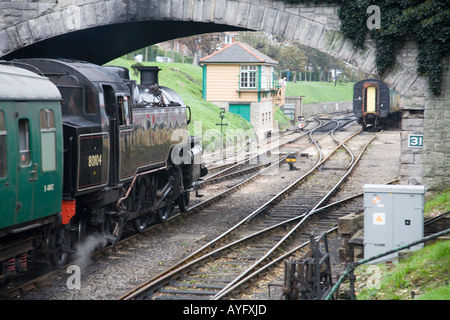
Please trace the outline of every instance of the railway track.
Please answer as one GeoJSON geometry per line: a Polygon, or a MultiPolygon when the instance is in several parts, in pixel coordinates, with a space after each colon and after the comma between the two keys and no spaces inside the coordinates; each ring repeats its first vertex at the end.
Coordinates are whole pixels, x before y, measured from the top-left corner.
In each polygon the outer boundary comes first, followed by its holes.
{"type": "Polygon", "coordinates": [[[288,157],[293,155],[297,157],[306,156],[302,161],[306,163],[306,167],[314,167],[313,158],[309,159],[309,152],[304,152],[308,148],[315,145],[313,141],[319,141],[329,135],[330,131],[339,129],[355,121],[346,118],[342,120],[337,120],[329,118],[324,119],[315,118],[317,125],[312,129],[303,133],[296,137],[266,150],[262,153],[258,153],[206,178],[200,185],[199,189],[204,190],[206,186],[210,186],[207,191],[209,197],[205,200],[200,201],[192,200],[193,205],[189,211],[192,212],[204,208],[221,199],[259,177],[265,175],[269,175],[285,164],[285,161],[288,157]],[[267,152],[272,155],[269,158],[267,152]]]}
{"type": "MultiPolygon", "coordinates": [[[[315,165],[306,173],[230,229],[152,280],[125,295],[120,299],[220,299],[234,291],[243,281],[259,270],[263,270],[276,260],[280,250],[291,250],[292,243],[296,243],[294,235],[312,232],[321,232],[325,226],[330,231],[330,225],[334,224],[342,213],[333,214],[324,221],[317,221],[319,227],[307,230],[306,225],[314,221],[317,213],[323,210],[325,203],[350,174],[367,146],[377,135],[372,134],[369,141],[366,141],[358,156],[354,156],[351,148],[334,138],[336,146],[328,155],[320,147],[314,135],[320,135],[319,130],[314,130],[309,133],[312,142],[317,149],[317,160],[315,165]],[[345,148],[350,158],[346,169],[335,168],[333,173],[329,170],[322,170],[324,166],[341,148],[345,148]],[[299,204],[298,199],[307,199],[299,204]],[[314,186],[314,181],[321,183],[314,186]],[[322,175],[326,171],[327,177],[322,175]]],[[[358,132],[347,139],[346,143],[360,133],[358,132]]],[[[339,124],[335,122],[335,127],[332,131],[338,128],[339,124]]],[[[349,200],[341,200],[340,204],[349,200]]],[[[352,147],[359,149],[360,145],[352,147]]]]}
{"type": "MultiPolygon", "coordinates": [[[[64,272],[70,264],[77,263],[76,261],[70,261],[67,265],[60,270],[36,270],[36,273],[30,273],[25,276],[17,281],[17,282],[6,287],[1,288],[0,292],[0,296],[4,298],[12,298],[16,296],[21,296],[26,293],[32,291],[43,283],[49,282],[46,280],[53,277],[57,278],[60,277],[65,277],[64,272]]],[[[135,234],[133,235],[129,235],[124,239],[117,243],[115,247],[119,248],[124,245],[129,241],[133,241],[134,238],[139,236],[139,234],[135,234]]],[[[107,247],[96,251],[92,255],[102,255],[102,251],[108,251],[111,247],[107,247]]],[[[201,206],[202,207],[208,206],[216,200],[210,198],[209,201],[203,202],[201,206]]],[[[175,215],[168,220],[176,219],[184,214],[179,214],[175,211],[175,215]]],[[[186,213],[186,215],[191,213],[200,207],[196,207],[186,213]]],[[[148,230],[155,228],[158,225],[152,225],[148,230]]],[[[212,198],[220,198],[221,196],[217,197],[212,198]]]]}
{"type": "MultiPolygon", "coordinates": [[[[55,277],[57,278],[64,274],[64,270],[70,265],[77,262],[72,260],[67,266],[62,268],[62,270],[52,270],[44,272],[39,271],[39,276],[28,275],[19,283],[9,288],[2,288],[2,292],[0,294],[5,298],[11,298],[16,296],[20,296],[27,292],[32,291],[42,283],[46,283],[48,278],[55,277]]],[[[203,202],[199,206],[195,206],[184,215],[186,215],[198,210],[200,208],[206,207],[210,205],[219,199],[225,196],[225,194],[221,194],[223,195],[214,196],[203,202]]],[[[116,248],[119,248],[124,245],[129,241],[133,241],[133,238],[140,236],[138,234],[134,234],[122,240],[117,244],[116,243],[116,248]]],[[[103,251],[109,250],[109,247],[107,247],[99,250],[92,254],[101,255],[103,251]]],[[[184,214],[176,214],[168,220],[175,219],[184,214]]],[[[149,228],[150,230],[158,226],[154,225],[149,228]]]]}

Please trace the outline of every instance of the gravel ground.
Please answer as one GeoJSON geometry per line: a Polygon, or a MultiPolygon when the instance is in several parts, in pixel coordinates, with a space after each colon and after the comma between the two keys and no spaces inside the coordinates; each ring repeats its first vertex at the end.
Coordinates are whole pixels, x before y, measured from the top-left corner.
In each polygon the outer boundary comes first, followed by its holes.
{"type": "MultiPolygon", "coordinates": [[[[116,299],[141,283],[149,280],[171,265],[194,251],[243,218],[285,187],[294,178],[287,166],[281,166],[276,173],[258,178],[257,188],[259,192],[254,192],[255,185],[251,183],[215,205],[215,210],[206,209],[189,215],[183,215],[150,229],[145,233],[123,246],[109,249],[106,253],[99,257],[84,259],[83,264],[76,262],[81,268],[81,278],[80,289],[68,289],[66,282],[71,274],[63,272],[42,288],[20,297],[22,299],[39,299],[66,300],[116,299]]],[[[385,131],[367,150],[352,178],[341,190],[336,198],[362,191],[362,186],[367,183],[385,183],[398,175],[400,162],[400,131],[385,131]]],[[[332,242],[333,264],[337,269],[342,268],[337,258],[337,250],[340,245],[340,240],[337,236],[332,242]]],[[[298,165],[308,166],[315,161],[311,158],[299,158],[298,165]]],[[[267,299],[267,285],[264,292],[255,298],[259,299],[267,299]]],[[[300,174],[307,171],[302,169],[296,172],[300,174]]],[[[356,130],[359,126],[352,126],[351,130],[356,130]]],[[[345,134],[337,133],[338,137],[345,134]]],[[[279,296],[272,294],[278,300],[279,296]]]]}

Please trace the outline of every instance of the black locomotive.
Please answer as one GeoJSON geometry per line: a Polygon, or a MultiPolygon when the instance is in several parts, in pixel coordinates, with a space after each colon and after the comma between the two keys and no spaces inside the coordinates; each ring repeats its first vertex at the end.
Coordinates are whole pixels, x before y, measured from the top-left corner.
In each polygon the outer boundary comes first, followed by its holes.
{"type": "MultiPolygon", "coordinates": [[[[40,75],[40,79],[48,78],[58,89],[61,97],[59,110],[50,111],[57,116],[48,117],[44,101],[38,97],[42,110],[39,116],[27,118],[30,129],[24,137],[32,134],[35,126],[39,129],[38,123],[49,123],[50,129],[41,126],[40,132],[55,131],[56,140],[51,140],[58,146],[50,148],[56,153],[54,164],[56,172],[60,172],[59,183],[47,184],[39,192],[51,191],[59,197],[53,197],[59,204],[57,211],[26,219],[18,224],[14,222],[0,226],[0,244],[9,248],[9,256],[4,258],[4,266],[8,264],[11,272],[14,267],[13,259],[18,259],[25,254],[49,257],[57,267],[63,266],[78,244],[82,242],[91,234],[99,234],[112,244],[119,239],[126,224],[132,224],[137,231],[142,231],[155,219],[164,222],[171,216],[176,204],[182,212],[188,209],[190,192],[196,180],[208,172],[201,162],[201,138],[187,135],[187,126],[190,120],[190,110],[174,90],[158,85],[158,73],[160,69],[156,67],[140,67],[141,81],[140,86],[130,79],[126,68],[116,67],[104,67],[80,61],[41,59],[22,59],[10,63],[14,65],[40,75]],[[31,239],[28,247],[13,245],[20,239],[26,236],[31,239]],[[60,131],[63,137],[58,138],[60,131]]],[[[28,166],[38,172],[35,181],[46,175],[38,158],[23,166],[19,165],[19,169],[28,166]]],[[[42,153],[42,161],[48,157],[45,142],[31,144],[32,153],[42,153]]],[[[17,215],[21,207],[13,200],[11,212],[0,212],[4,217],[17,215]]],[[[6,121],[5,138],[9,128],[13,133],[14,121],[18,122],[20,137],[20,120],[13,120],[10,124],[6,121]]],[[[6,174],[4,188],[14,189],[6,174]]],[[[11,141],[10,148],[14,148],[15,141],[11,141]]],[[[19,185],[16,192],[21,193],[19,185]]]]}
{"type": "Polygon", "coordinates": [[[376,79],[366,79],[355,83],[353,97],[353,111],[358,119],[358,123],[361,124],[363,129],[366,130],[368,125],[372,125],[373,128],[384,127],[396,124],[397,126],[400,121],[401,115],[399,104],[400,95],[381,81],[376,79]]]}

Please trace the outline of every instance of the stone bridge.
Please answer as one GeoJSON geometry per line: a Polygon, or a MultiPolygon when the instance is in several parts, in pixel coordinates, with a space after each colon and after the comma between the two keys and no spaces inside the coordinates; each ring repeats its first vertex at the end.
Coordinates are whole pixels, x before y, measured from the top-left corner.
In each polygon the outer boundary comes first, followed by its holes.
{"type": "MultiPolygon", "coordinates": [[[[1,0],[0,5],[0,58],[5,59],[24,57],[59,57],[81,59],[101,64],[142,47],[171,39],[202,33],[230,30],[260,30],[282,36],[287,39],[297,41],[343,60],[368,73],[377,76],[375,61],[375,49],[370,39],[366,39],[363,49],[355,49],[350,41],[339,32],[340,21],[337,15],[338,5],[287,4],[273,0],[61,0],[1,0]]],[[[450,187],[450,133],[448,127],[450,123],[450,58],[443,61],[445,66],[441,96],[433,96],[427,88],[427,78],[419,76],[416,71],[417,44],[409,40],[397,55],[397,65],[381,79],[401,94],[402,120],[402,130],[401,183],[406,184],[424,184],[430,190],[441,190],[450,187]],[[408,147],[408,134],[424,134],[424,149],[415,149],[408,147]]]]}

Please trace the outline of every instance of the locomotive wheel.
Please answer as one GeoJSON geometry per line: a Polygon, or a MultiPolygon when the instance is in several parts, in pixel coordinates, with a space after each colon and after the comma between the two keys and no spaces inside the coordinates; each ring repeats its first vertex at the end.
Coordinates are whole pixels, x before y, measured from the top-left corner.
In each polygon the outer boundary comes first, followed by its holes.
{"type": "Polygon", "coordinates": [[[134,191],[133,202],[133,206],[132,211],[142,210],[146,210],[148,207],[149,194],[148,189],[147,182],[145,178],[140,178],[142,179],[139,179],[135,187],[134,191]]]}
{"type": "Polygon", "coordinates": [[[149,226],[150,220],[149,216],[145,214],[138,217],[133,220],[133,225],[134,229],[138,232],[143,232],[149,226]]]}
{"type": "Polygon", "coordinates": [[[79,243],[83,242],[86,238],[88,234],[89,216],[88,212],[83,212],[83,213],[79,215],[78,228],[78,243],[79,243]]]}
{"type": "Polygon", "coordinates": [[[188,190],[184,190],[180,195],[178,199],[178,203],[180,211],[181,212],[185,212],[189,209],[190,193],[188,190]]]}
{"type": "Polygon", "coordinates": [[[169,202],[167,202],[165,206],[157,210],[158,215],[158,220],[162,223],[168,220],[170,217],[172,213],[173,209],[173,204],[170,200],[169,202]]]}
{"type": "Polygon", "coordinates": [[[149,199],[149,190],[146,178],[140,178],[137,183],[134,191],[133,202],[133,206],[132,211],[136,211],[138,210],[143,214],[133,220],[133,225],[134,229],[138,232],[143,232],[148,226],[150,222],[150,219],[148,215],[145,214],[148,209],[149,199]]]}
{"type": "Polygon", "coordinates": [[[49,248],[51,249],[50,258],[51,263],[60,270],[66,264],[69,254],[69,253],[66,249],[70,241],[70,234],[67,234],[64,229],[58,228],[51,233],[49,240],[49,248]]]}

